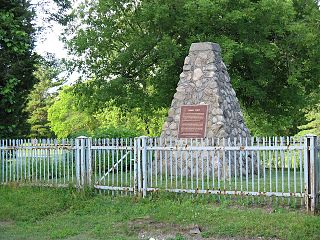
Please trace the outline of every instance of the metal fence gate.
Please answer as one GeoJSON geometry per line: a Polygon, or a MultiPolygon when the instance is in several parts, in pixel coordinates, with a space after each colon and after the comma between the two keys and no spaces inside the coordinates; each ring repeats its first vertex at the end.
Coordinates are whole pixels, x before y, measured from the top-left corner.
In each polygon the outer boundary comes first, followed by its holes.
{"type": "Polygon", "coordinates": [[[0,151],[0,180],[2,184],[18,183],[22,184],[64,186],[75,186],[79,188],[91,187],[106,191],[131,192],[145,197],[148,192],[161,191],[181,193],[263,197],[271,201],[276,200],[298,203],[305,205],[308,210],[313,211],[319,206],[320,165],[319,160],[319,139],[315,136],[307,136],[302,138],[290,137],[280,137],[233,139],[169,139],[141,137],[132,139],[94,139],[83,137],[75,139],[54,140],[50,139],[38,140],[1,140],[0,151]]]}
{"type": "Polygon", "coordinates": [[[94,186],[96,189],[107,190],[133,192],[134,188],[134,181],[135,177],[134,166],[135,155],[134,148],[134,139],[99,139],[93,141],[90,149],[92,156],[94,186]]]}

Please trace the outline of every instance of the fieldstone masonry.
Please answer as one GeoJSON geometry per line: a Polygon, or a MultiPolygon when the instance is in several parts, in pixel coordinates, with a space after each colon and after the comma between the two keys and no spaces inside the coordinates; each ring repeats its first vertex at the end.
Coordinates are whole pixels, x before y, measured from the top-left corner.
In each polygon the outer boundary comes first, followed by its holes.
{"type": "Polygon", "coordinates": [[[250,137],[250,134],[244,122],[236,94],[231,85],[230,78],[225,65],[222,60],[221,55],[221,50],[219,44],[209,42],[193,43],[190,48],[189,53],[184,62],[183,71],[180,75],[180,79],[169,112],[168,117],[163,127],[162,133],[162,137],[167,138],[178,138],[178,129],[180,118],[180,109],[181,105],[185,105],[208,104],[208,113],[206,133],[206,138],[219,138],[250,137]]]}
{"type": "MultiPolygon", "coordinates": [[[[189,105],[208,104],[208,111],[206,133],[206,138],[235,139],[250,137],[250,133],[245,124],[238,100],[230,82],[230,78],[225,65],[222,60],[220,47],[217,43],[204,42],[202,43],[193,43],[190,48],[189,53],[184,62],[183,71],[180,75],[180,79],[165,123],[162,132],[161,137],[166,140],[178,138],[178,130],[180,118],[181,105],[189,105]]],[[[211,174],[214,170],[217,177],[218,165],[227,172],[223,174],[221,170],[219,174],[226,176],[230,173],[234,176],[234,162],[232,161],[231,166],[222,166],[223,161],[222,158],[210,153],[210,159],[215,158],[212,168],[212,163],[206,164],[202,164],[201,160],[197,161],[199,172],[203,168],[205,174],[211,174]]],[[[181,157],[177,151],[174,157],[177,161],[172,162],[174,169],[177,163],[178,172],[190,176],[191,168],[191,163],[190,159],[185,159],[180,161],[181,157]]],[[[242,167],[242,173],[245,174],[245,163],[247,160],[248,167],[252,164],[251,160],[256,158],[249,155],[246,161],[238,151],[237,156],[237,173],[242,167]]],[[[198,140],[192,140],[192,144],[197,144],[198,140]]],[[[196,166],[194,160],[193,165],[194,170],[196,166]]],[[[185,144],[191,144],[188,140],[185,144]]],[[[178,141],[185,141],[184,138],[178,141]]],[[[222,150],[220,156],[223,156],[222,150]]],[[[248,171],[251,172],[249,167],[248,171]]]]}

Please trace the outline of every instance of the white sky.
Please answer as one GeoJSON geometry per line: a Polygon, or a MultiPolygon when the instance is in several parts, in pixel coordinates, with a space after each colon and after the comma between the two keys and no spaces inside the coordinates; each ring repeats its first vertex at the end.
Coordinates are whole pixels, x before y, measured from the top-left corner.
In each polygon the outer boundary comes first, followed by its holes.
{"type": "Polygon", "coordinates": [[[60,59],[65,58],[67,58],[67,51],[64,47],[63,43],[59,40],[59,36],[61,35],[62,31],[62,27],[57,24],[53,24],[53,25],[50,31],[42,33],[37,39],[37,41],[35,51],[39,54],[43,56],[47,53],[50,53],[55,54],[56,57],[60,59]]]}
{"type": "Polygon", "coordinates": [[[36,12],[37,16],[35,21],[36,27],[43,27],[43,31],[41,31],[37,37],[35,51],[39,54],[43,56],[47,53],[55,54],[56,57],[60,59],[63,58],[67,58],[67,52],[63,44],[59,39],[59,37],[62,33],[63,29],[59,24],[53,21],[49,23],[44,20],[49,16],[45,12],[45,10],[50,12],[54,12],[58,9],[55,4],[52,0],[31,0],[31,4],[36,5],[36,12]]]}
{"type": "MultiPolygon", "coordinates": [[[[34,50],[40,55],[44,56],[48,53],[53,54],[56,58],[61,59],[68,59],[68,53],[64,46],[63,42],[59,38],[63,31],[63,27],[57,23],[53,21],[49,23],[45,20],[48,16],[48,14],[45,14],[45,11],[56,12],[57,8],[53,0],[31,0],[31,4],[36,5],[36,14],[37,16],[34,24],[38,27],[42,27],[43,29],[38,35],[36,39],[36,46],[34,50]],[[45,2],[45,4],[42,3],[45,2]]],[[[65,84],[71,84],[75,82],[79,78],[79,74],[74,71],[65,84]]],[[[74,0],[73,7],[79,4],[81,0],[74,0]]]]}

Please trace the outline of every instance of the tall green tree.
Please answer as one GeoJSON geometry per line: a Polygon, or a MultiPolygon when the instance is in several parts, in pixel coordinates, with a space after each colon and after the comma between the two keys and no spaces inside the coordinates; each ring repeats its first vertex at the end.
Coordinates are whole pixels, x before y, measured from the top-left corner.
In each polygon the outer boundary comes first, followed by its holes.
{"type": "Polygon", "coordinates": [[[60,91],[58,96],[55,99],[53,104],[49,107],[48,112],[48,118],[51,130],[56,134],[58,138],[64,138],[72,136],[82,135],[83,133],[90,132],[96,127],[98,126],[94,118],[87,111],[83,111],[83,109],[79,109],[74,98],[72,91],[72,87],[66,87],[60,91]]]}
{"type": "Polygon", "coordinates": [[[312,110],[305,114],[308,121],[308,123],[299,127],[300,131],[301,130],[298,135],[303,136],[307,134],[314,134],[318,136],[320,136],[320,105],[318,104],[312,110]]]}
{"type": "Polygon", "coordinates": [[[226,0],[178,0],[174,1],[168,0],[97,0],[84,3],[74,11],[74,21],[69,24],[66,39],[71,53],[78,57],[74,63],[75,67],[82,70],[84,75],[94,80],[78,85],[77,91],[87,99],[86,103],[94,109],[98,109],[100,104],[111,100],[123,109],[141,108],[140,114],[148,125],[148,118],[157,108],[169,106],[189,47],[192,42],[207,41],[217,42],[221,45],[223,57],[229,70],[233,85],[248,117],[251,129],[260,134],[294,134],[305,120],[303,109],[313,102],[311,97],[320,85],[320,12],[316,0],[244,0],[240,1],[226,0]]]}
{"type": "Polygon", "coordinates": [[[29,0],[1,0],[0,3],[0,137],[22,137],[28,134],[29,128],[26,120],[28,114],[24,111],[26,104],[28,95],[33,86],[36,82],[33,72],[35,68],[36,56],[33,52],[35,37],[35,29],[33,26],[32,21],[35,15],[30,6],[29,0]]]}
{"type": "Polygon", "coordinates": [[[307,121],[307,123],[303,125],[299,126],[300,131],[299,131],[298,135],[301,136],[303,136],[307,134],[314,134],[318,136],[320,136],[320,95],[315,96],[316,100],[317,98],[317,102],[316,104],[311,106],[307,109],[306,108],[305,114],[307,121]]]}
{"type": "Polygon", "coordinates": [[[43,138],[54,137],[54,132],[50,128],[48,118],[48,110],[50,106],[54,103],[54,100],[58,93],[58,89],[64,81],[64,79],[59,77],[59,75],[62,71],[58,61],[53,59],[47,60],[43,59],[37,65],[37,69],[33,75],[38,79],[39,82],[35,84],[28,97],[28,103],[27,101],[26,111],[30,114],[27,121],[30,125],[30,132],[29,137],[36,138],[43,138]]]}
{"type": "Polygon", "coordinates": [[[139,115],[139,109],[132,109],[129,111],[124,112],[121,108],[114,106],[112,102],[101,105],[99,111],[92,113],[90,109],[84,108],[79,105],[79,99],[77,102],[77,94],[74,95],[73,86],[66,86],[60,91],[58,96],[54,98],[54,103],[48,108],[48,117],[50,129],[53,131],[58,138],[75,137],[82,135],[94,137],[108,137],[112,138],[123,137],[132,137],[146,135],[148,131],[149,135],[156,136],[160,134],[166,110],[162,109],[155,113],[153,117],[149,116],[148,129],[147,129],[144,120],[139,115]]]}

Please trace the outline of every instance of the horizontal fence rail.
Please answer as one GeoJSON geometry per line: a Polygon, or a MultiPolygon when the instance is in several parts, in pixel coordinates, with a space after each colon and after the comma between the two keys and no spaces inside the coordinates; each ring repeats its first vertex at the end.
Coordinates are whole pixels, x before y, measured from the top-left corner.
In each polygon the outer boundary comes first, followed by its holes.
{"type": "Polygon", "coordinates": [[[275,137],[271,138],[231,139],[183,140],[162,139],[160,138],[148,139],[146,144],[147,154],[147,191],[162,190],[177,192],[204,193],[209,193],[223,195],[240,195],[288,197],[304,198],[305,194],[304,183],[305,185],[305,178],[304,173],[305,167],[304,152],[303,154],[304,144],[303,139],[275,137]]]}
{"type": "Polygon", "coordinates": [[[80,188],[91,186],[101,191],[122,192],[130,192],[144,196],[149,192],[162,191],[179,193],[208,194],[220,196],[247,196],[253,200],[258,199],[266,201],[284,202],[288,204],[304,205],[313,212],[319,204],[320,166],[319,138],[315,136],[307,136],[299,138],[295,137],[242,138],[226,139],[171,139],[142,137],[127,139],[94,139],[83,137],[75,139],[30,139],[0,140],[0,180],[2,184],[18,183],[23,184],[59,186],[74,186],[80,188]]]}

